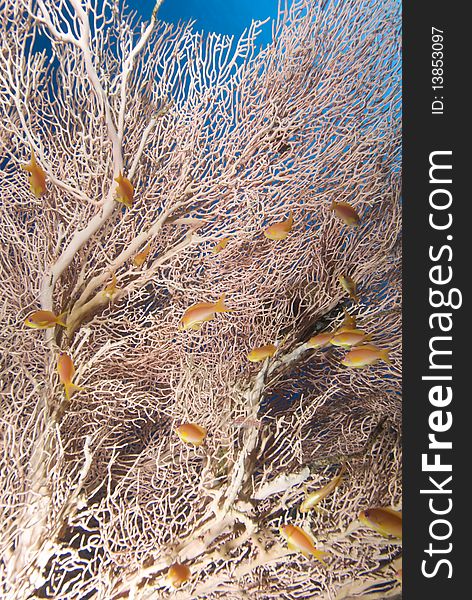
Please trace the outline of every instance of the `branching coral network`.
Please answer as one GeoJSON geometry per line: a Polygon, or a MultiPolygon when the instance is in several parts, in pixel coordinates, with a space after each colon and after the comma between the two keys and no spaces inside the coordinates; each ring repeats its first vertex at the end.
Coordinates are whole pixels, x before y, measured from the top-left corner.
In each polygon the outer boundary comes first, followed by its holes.
{"type": "Polygon", "coordinates": [[[401,506],[401,330],[400,75],[399,3],[393,0],[295,1],[280,8],[271,45],[257,49],[258,21],[236,41],[227,36],[197,32],[190,22],[172,26],[157,20],[158,1],[149,23],[142,23],[115,0],[0,0],[1,299],[0,460],[0,595],[6,598],[107,599],[132,598],[314,598],[383,597],[397,593],[400,585],[398,522],[401,506]]]}

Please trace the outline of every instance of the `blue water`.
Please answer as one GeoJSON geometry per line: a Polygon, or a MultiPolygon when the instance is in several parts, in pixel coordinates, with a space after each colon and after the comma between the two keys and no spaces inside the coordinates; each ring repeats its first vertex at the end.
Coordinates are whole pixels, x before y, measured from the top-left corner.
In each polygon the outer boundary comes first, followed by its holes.
{"type": "MultiPolygon", "coordinates": [[[[238,37],[250,25],[252,20],[264,20],[268,17],[275,19],[277,15],[278,0],[164,0],[158,14],[158,19],[173,23],[184,21],[195,20],[195,29],[231,35],[238,37]]],[[[149,19],[155,4],[155,0],[127,0],[129,8],[137,11],[145,21],[149,19]]],[[[259,39],[261,46],[271,42],[271,24],[269,21],[262,29],[259,39]]]]}

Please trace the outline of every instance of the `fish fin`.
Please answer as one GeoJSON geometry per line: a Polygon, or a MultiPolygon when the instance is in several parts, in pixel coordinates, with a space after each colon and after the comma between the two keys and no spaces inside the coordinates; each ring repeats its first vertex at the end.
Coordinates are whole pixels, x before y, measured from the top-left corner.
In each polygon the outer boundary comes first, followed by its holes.
{"type": "Polygon", "coordinates": [[[364,340],[362,341],[371,341],[372,339],[372,334],[368,334],[364,336],[364,340]]]}
{"type": "Polygon", "coordinates": [[[203,322],[204,321],[199,321],[201,322],[194,323],[194,324],[190,326],[190,329],[197,331],[201,329],[203,322]]]}
{"type": "Polygon", "coordinates": [[[67,315],[67,311],[65,311],[58,315],[56,322],[57,325],[62,325],[60,326],[66,327],[67,325],[64,319],[67,315]]]}
{"type": "Polygon", "coordinates": [[[337,202],[333,199],[330,206],[330,210],[334,210],[337,204],[337,202]]]}
{"type": "Polygon", "coordinates": [[[314,550],[313,553],[314,557],[319,561],[325,566],[327,567],[328,566],[324,559],[325,558],[329,558],[327,557],[332,556],[328,553],[323,551],[318,550],[314,550]]]}
{"type": "Polygon", "coordinates": [[[224,292],[218,300],[215,306],[215,312],[230,312],[233,310],[228,308],[227,307],[224,303],[225,298],[225,294],[224,292]]]}
{"type": "Polygon", "coordinates": [[[84,388],[72,383],[66,383],[64,384],[65,388],[65,392],[67,400],[70,400],[72,395],[75,391],[85,391],[84,388]]]}
{"type": "Polygon", "coordinates": [[[293,224],[293,212],[294,211],[290,210],[289,216],[287,220],[287,224],[290,228],[293,224]]]}
{"type": "Polygon", "coordinates": [[[352,293],[354,294],[351,294],[351,297],[354,302],[359,303],[359,297],[356,293],[352,293]]]}
{"type": "Polygon", "coordinates": [[[392,363],[389,357],[389,350],[385,349],[386,350],[382,350],[381,355],[382,358],[386,363],[391,364],[393,364],[392,363]]]}

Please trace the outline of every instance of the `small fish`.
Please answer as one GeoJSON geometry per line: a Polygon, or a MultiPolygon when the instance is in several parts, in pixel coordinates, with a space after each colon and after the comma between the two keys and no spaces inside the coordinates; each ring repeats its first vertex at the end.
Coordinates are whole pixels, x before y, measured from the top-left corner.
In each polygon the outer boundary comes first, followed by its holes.
{"type": "Polygon", "coordinates": [[[193,423],[186,423],[181,425],[176,428],[176,432],[181,440],[186,443],[191,444],[196,446],[200,446],[203,442],[207,434],[207,430],[203,427],[197,424],[193,423]]]}
{"type": "Polygon", "coordinates": [[[362,524],[376,531],[386,537],[390,535],[402,539],[402,511],[396,511],[388,507],[377,507],[360,512],[359,520],[362,524]]]}
{"type": "Polygon", "coordinates": [[[359,298],[356,293],[357,285],[353,279],[345,275],[341,275],[337,277],[339,281],[344,290],[349,294],[350,298],[356,302],[359,302],[359,298]]]}
{"type": "Polygon", "coordinates": [[[199,330],[204,322],[209,321],[215,318],[216,313],[232,312],[230,308],[229,310],[224,303],[225,294],[223,294],[216,303],[207,302],[203,302],[193,305],[186,310],[180,322],[178,329],[181,331],[190,329],[195,330],[199,330]]]}
{"type": "Polygon", "coordinates": [[[69,401],[74,391],[83,391],[83,388],[71,383],[75,373],[75,369],[71,357],[66,353],[61,353],[59,356],[57,366],[57,371],[59,375],[61,383],[64,385],[66,397],[69,401]]]}
{"type": "Polygon", "coordinates": [[[336,333],[331,340],[331,344],[338,346],[347,347],[354,346],[358,344],[371,339],[371,334],[367,334],[363,331],[358,329],[349,329],[343,328],[343,330],[336,333]]]}
{"type": "Polygon", "coordinates": [[[312,555],[325,565],[327,565],[323,559],[329,556],[329,553],[324,552],[317,549],[315,547],[311,536],[298,526],[290,525],[286,525],[279,528],[282,535],[287,541],[289,549],[299,551],[306,557],[312,555]]]}
{"type": "Polygon", "coordinates": [[[276,223],[268,227],[264,232],[265,237],[272,240],[282,240],[286,238],[291,230],[293,225],[293,213],[294,212],[290,211],[288,219],[284,221],[276,223]]]}
{"type": "Polygon", "coordinates": [[[310,348],[324,348],[329,346],[331,339],[333,335],[333,332],[325,332],[316,335],[312,337],[306,342],[306,346],[310,348]]]}
{"type": "Polygon", "coordinates": [[[30,173],[29,181],[30,185],[30,188],[34,195],[38,198],[45,193],[46,189],[46,176],[45,172],[37,162],[33,151],[32,150],[30,163],[22,165],[22,168],[30,173]]]}
{"type": "Polygon", "coordinates": [[[134,193],[134,188],[129,179],[123,176],[122,172],[120,171],[117,177],[113,179],[118,183],[116,190],[116,200],[124,204],[128,208],[132,208],[134,193]]]}
{"type": "Polygon", "coordinates": [[[342,482],[343,475],[346,469],[345,465],[342,465],[341,469],[338,475],[332,478],[326,485],[319,489],[307,495],[305,499],[302,503],[300,507],[300,512],[307,512],[311,509],[314,508],[342,482]]]}
{"type": "Polygon", "coordinates": [[[343,202],[337,202],[333,200],[330,207],[330,210],[334,211],[336,216],[342,220],[346,225],[355,227],[359,225],[360,221],[360,217],[356,211],[352,206],[347,203],[343,202]]]}
{"type": "Polygon", "coordinates": [[[141,267],[146,260],[150,252],[151,246],[149,242],[141,252],[134,256],[133,261],[134,265],[138,267],[141,267]]]}
{"type": "Polygon", "coordinates": [[[107,299],[112,300],[117,291],[117,279],[115,274],[113,273],[112,277],[112,281],[106,286],[102,293],[103,293],[104,297],[109,298],[107,299]]]}
{"type": "Polygon", "coordinates": [[[167,580],[174,588],[178,588],[190,578],[191,572],[188,566],[180,563],[175,563],[169,567],[167,574],[167,580]]]}
{"type": "Polygon", "coordinates": [[[226,237],[222,239],[212,248],[212,254],[217,254],[223,250],[227,245],[229,241],[229,237],[226,237]]]}
{"type": "Polygon", "coordinates": [[[358,346],[352,349],[346,354],[341,362],[341,364],[349,367],[360,368],[374,364],[379,360],[383,360],[389,364],[391,364],[389,357],[389,350],[385,349],[381,349],[373,345],[361,345],[363,346],[358,346]]]}
{"type": "Polygon", "coordinates": [[[260,347],[254,348],[247,356],[248,360],[252,362],[260,362],[264,360],[269,357],[271,357],[275,354],[277,350],[276,346],[272,344],[268,344],[260,347]]]}
{"type": "Polygon", "coordinates": [[[344,319],[340,326],[337,330],[338,333],[345,330],[356,329],[356,317],[352,316],[343,306],[344,318],[344,319]]]}
{"type": "Polygon", "coordinates": [[[45,310],[39,310],[32,313],[25,319],[24,324],[28,327],[36,329],[45,329],[55,327],[56,325],[60,325],[66,327],[66,323],[63,320],[67,313],[65,312],[57,316],[53,312],[45,310]]]}

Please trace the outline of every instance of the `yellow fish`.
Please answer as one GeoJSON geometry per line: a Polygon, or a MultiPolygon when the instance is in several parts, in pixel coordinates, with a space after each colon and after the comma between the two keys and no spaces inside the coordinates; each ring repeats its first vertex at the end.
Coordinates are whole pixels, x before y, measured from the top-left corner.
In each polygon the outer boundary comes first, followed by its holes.
{"type": "Polygon", "coordinates": [[[374,364],[379,360],[383,360],[389,364],[391,364],[389,357],[389,350],[385,349],[381,349],[373,345],[361,345],[363,346],[358,346],[350,350],[345,356],[341,363],[342,364],[349,367],[360,368],[374,364]]]}
{"type": "Polygon", "coordinates": [[[203,302],[193,305],[186,310],[180,322],[178,329],[181,331],[190,329],[199,330],[203,323],[211,320],[215,318],[216,313],[232,312],[230,308],[229,310],[224,303],[225,294],[223,294],[216,303],[207,302],[203,302]]]}
{"type": "Polygon", "coordinates": [[[191,444],[196,446],[200,446],[203,442],[207,434],[207,430],[203,427],[197,424],[193,423],[186,423],[181,425],[176,428],[176,432],[181,440],[186,443],[191,444]]]}
{"type": "Polygon", "coordinates": [[[336,333],[331,340],[331,344],[338,346],[347,347],[354,346],[367,340],[370,340],[372,336],[361,330],[357,329],[351,329],[343,328],[343,330],[336,333]]]}
{"type": "Polygon", "coordinates": [[[356,293],[357,285],[355,281],[350,277],[343,274],[343,275],[338,276],[338,280],[340,281],[341,285],[345,291],[349,294],[350,298],[356,302],[359,302],[359,298],[356,293]]]}
{"type": "Polygon", "coordinates": [[[331,339],[333,335],[333,332],[325,332],[316,335],[310,338],[306,344],[310,348],[322,348],[327,347],[330,343],[331,339]]]}
{"type": "Polygon", "coordinates": [[[129,179],[123,176],[121,170],[118,175],[114,180],[118,183],[116,190],[116,200],[124,204],[128,208],[132,208],[134,193],[134,188],[129,179]]]}
{"type": "Polygon", "coordinates": [[[117,291],[117,279],[115,274],[113,273],[112,277],[112,281],[106,286],[102,293],[107,298],[111,300],[112,300],[117,291]]]}
{"type": "Polygon", "coordinates": [[[75,369],[71,357],[66,353],[61,353],[59,356],[57,366],[57,371],[59,375],[61,383],[65,386],[65,393],[68,400],[70,400],[73,392],[78,390],[83,391],[83,388],[71,383],[75,373],[75,369]]]}
{"type": "Polygon", "coordinates": [[[39,310],[32,313],[25,319],[24,324],[28,327],[36,329],[45,329],[55,327],[56,325],[60,325],[66,327],[66,324],[63,319],[66,315],[66,311],[58,316],[56,316],[53,312],[45,310],[39,310]]]}
{"type": "Polygon", "coordinates": [[[333,200],[330,207],[330,210],[334,211],[336,216],[342,220],[346,225],[355,227],[359,225],[360,221],[360,217],[356,211],[352,206],[347,203],[343,202],[337,202],[333,200]]]}
{"type": "Polygon", "coordinates": [[[38,198],[46,191],[46,176],[45,171],[41,167],[36,161],[35,156],[32,150],[30,163],[23,165],[22,164],[22,168],[30,173],[29,181],[30,185],[30,188],[34,195],[38,198]]]}
{"type": "Polygon", "coordinates": [[[304,530],[297,526],[291,525],[286,525],[279,528],[282,535],[287,541],[289,549],[299,551],[306,557],[312,555],[325,565],[327,565],[323,559],[331,555],[328,553],[321,551],[315,548],[312,538],[304,530]]]}
{"type": "Polygon", "coordinates": [[[190,578],[191,574],[189,567],[183,564],[179,563],[175,563],[169,567],[167,574],[167,580],[174,588],[178,588],[190,578]]]}
{"type": "Polygon", "coordinates": [[[376,531],[385,537],[390,535],[402,539],[402,512],[386,507],[377,507],[360,512],[359,520],[362,524],[376,531]]]}
{"type": "Polygon", "coordinates": [[[302,503],[300,507],[300,512],[307,512],[314,507],[316,510],[316,505],[318,504],[338,486],[342,482],[342,478],[346,468],[343,464],[338,475],[336,476],[324,486],[318,490],[307,495],[305,499],[302,503]]]}
{"type": "Polygon", "coordinates": [[[150,252],[151,246],[149,242],[141,252],[134,256],[133,261],[134,265],[138,267],[142,266],[144,262],[145,262],[150,252]]]}
{"type": "Polygon", "coordinates": [[[254,348],[247,356],[248,360],[252,362],[259,362],[264,360],[269,357],[273,356],[277,350],[276,346],[272,344],[268,344],[260,347],[254,348]]]}
{"type": "Polygon", "coordinates": [[[288,219],[284,221],[276,223],[268,227],[264,232],[265,237],[272,240],[282,240],[286,238],[291,230],[293,225],[293,213],[294,212],[290,211],[288,219]]]}
{"type": "Polygon", "coordinates": [[[217,254],[223,250],[227,245],[229,241],[229,238],[228,237],[221,239],[212,249],[212,253],[217,254]]]}

